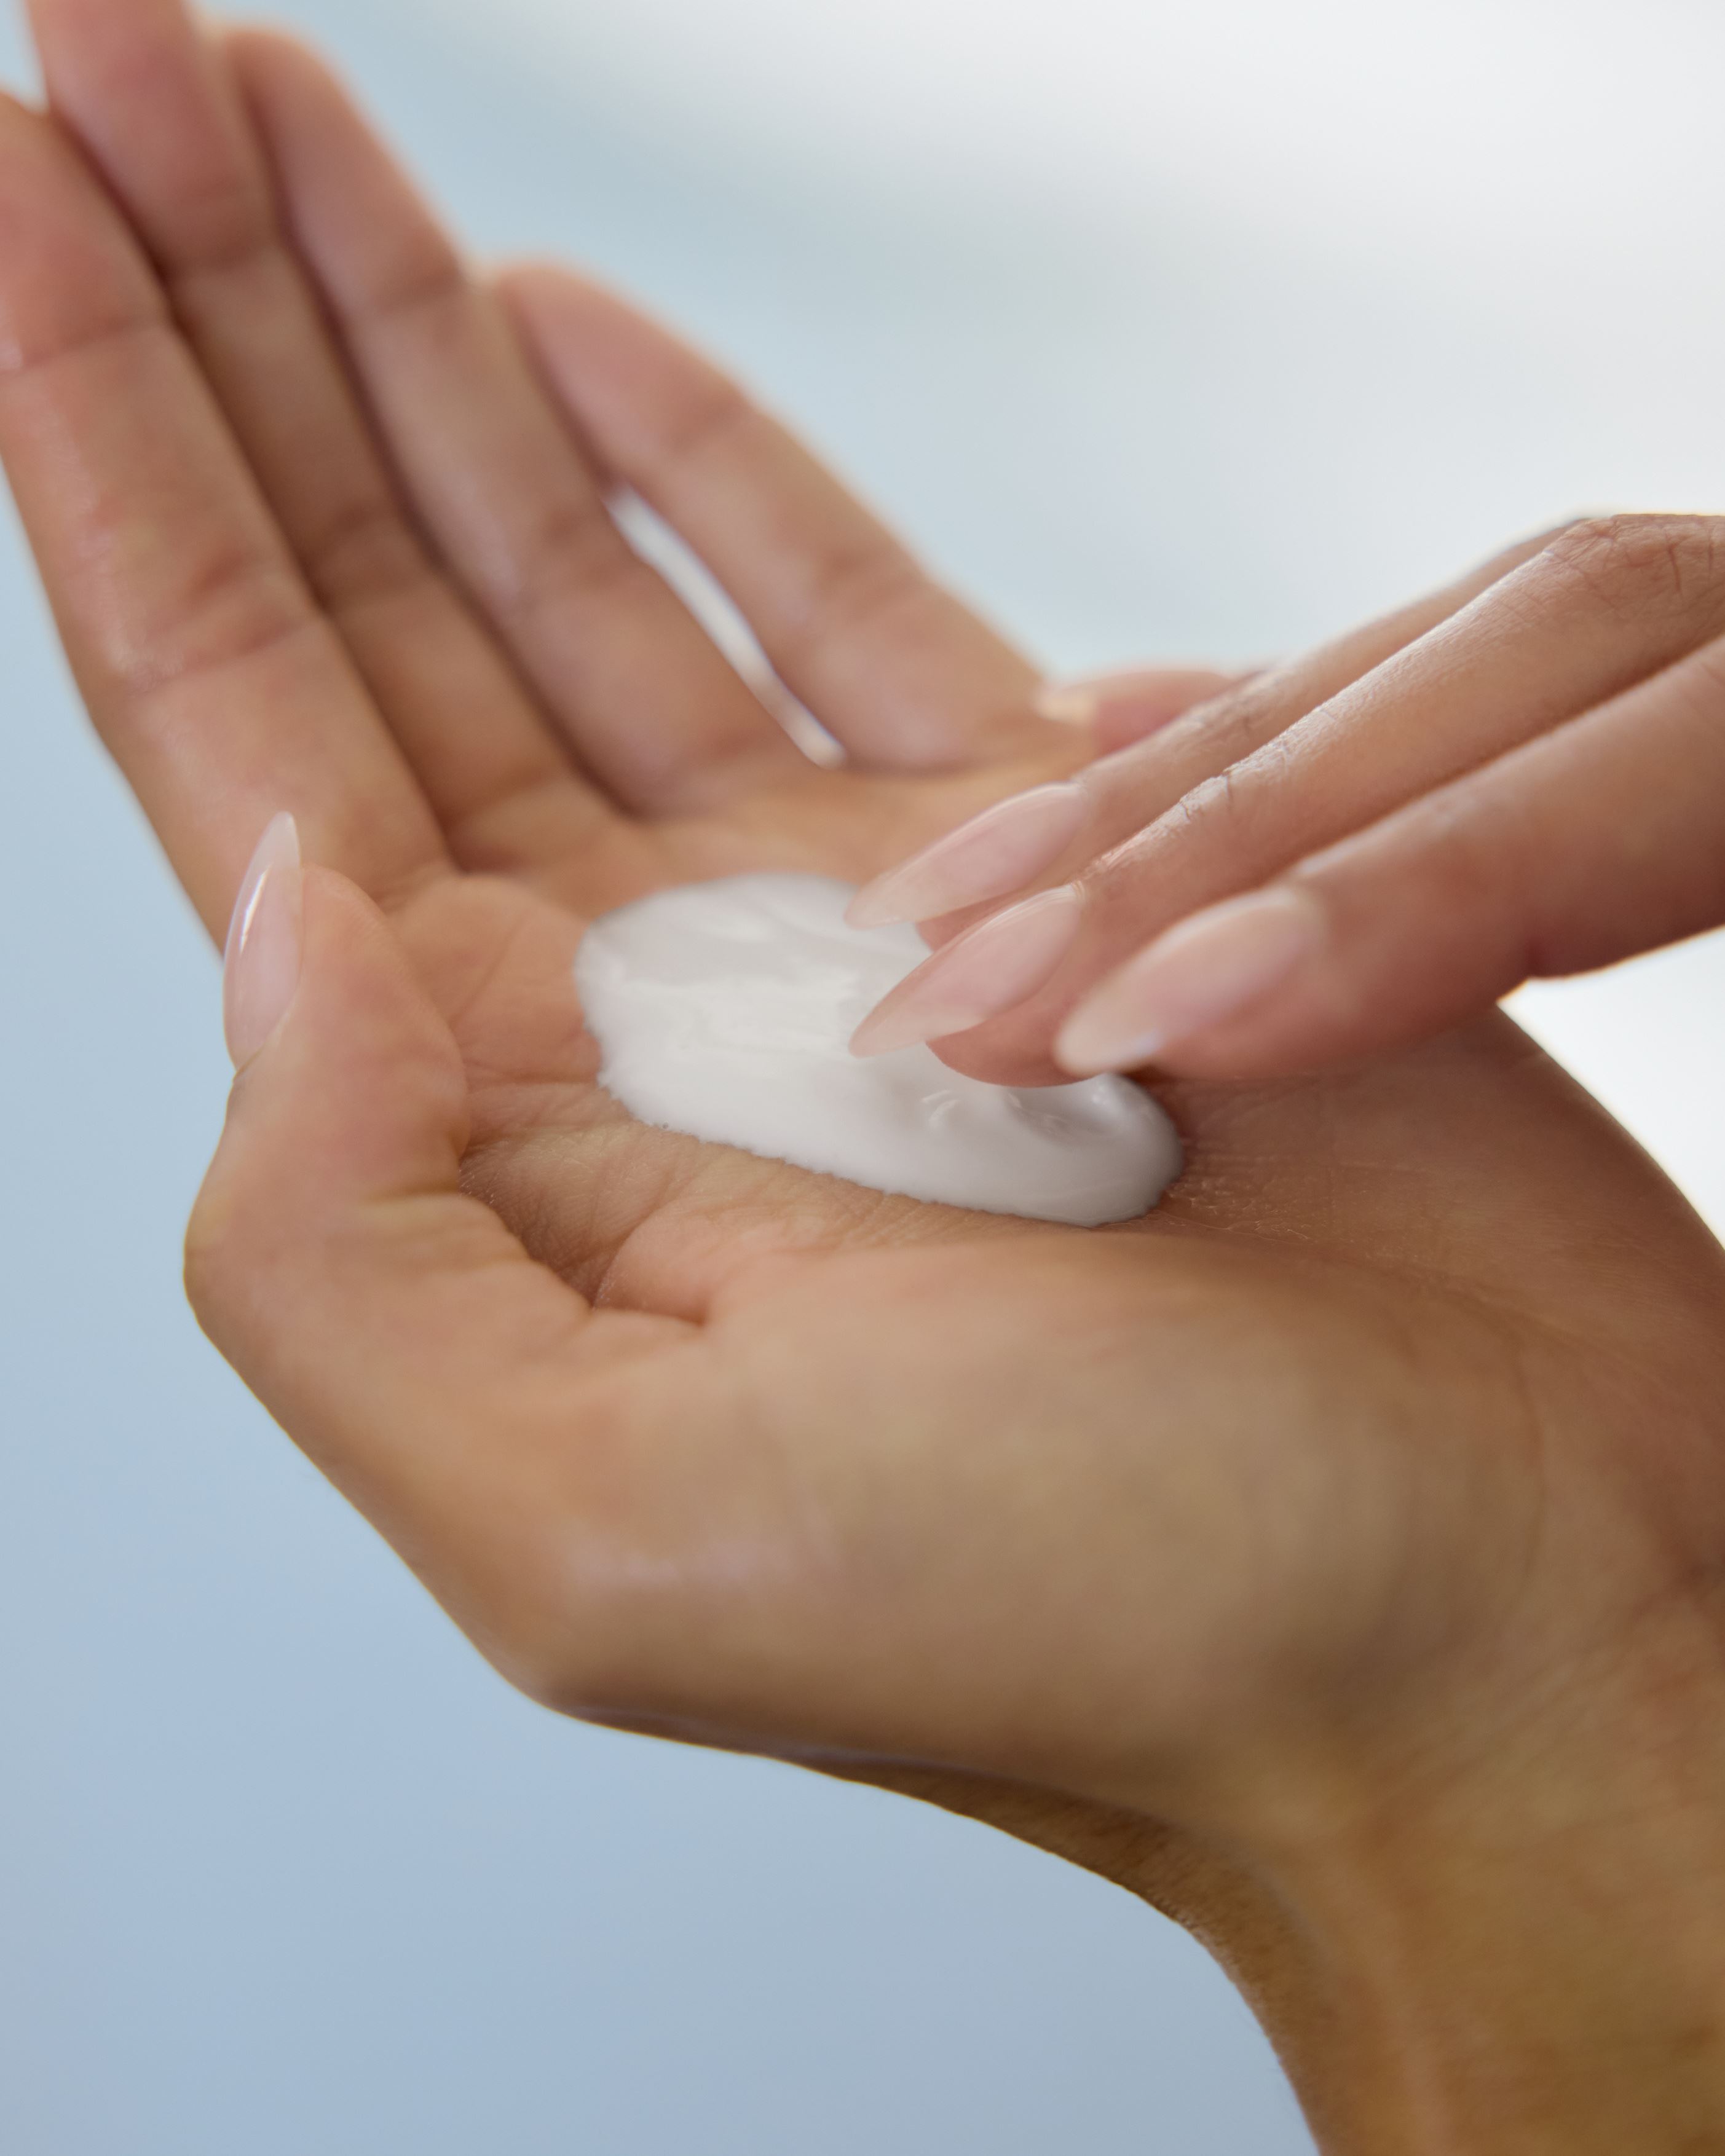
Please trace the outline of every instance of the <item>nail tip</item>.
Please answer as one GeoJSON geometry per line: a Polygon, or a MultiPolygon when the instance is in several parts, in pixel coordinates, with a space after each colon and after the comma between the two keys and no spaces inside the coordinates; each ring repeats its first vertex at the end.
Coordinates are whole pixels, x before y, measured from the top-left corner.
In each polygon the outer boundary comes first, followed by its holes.
{"type": "Polygon", "coordinates": [[[304,865],[297,822],[291,812],[280,811],[271,818],[261,835],[247,873],[247,884],[253,883],[270,870],[280,868],[299,869],[304,865]]]}
{"type": "Polygon", "coordinates": [[[285,1012],[298,976],[300,907],[299,880],[303,864],[296,819],[285,810],[272,817],[259,838],[238,893],[223,952],[223,1029],[225,1045],[236,1069],[244,1068],[268,1039],[285,1012]],[[285,879],[291,880],[279,904],[285,904],[286,943],[292,946],[290,957],[283,943],[281,921],[275,925],[275,979],[262,1000],[270,1008],[260,1009],[253,936],[272,893],[285,879]]]}
{"type": "Polygon", "coordinates": [[[1047,721],[1065,726],[1081,726],[1093,721],[1101,702],[1095,692],[1074,686],[1050,686],[1041,690],[1034,700],[1036,714],[1047,721]]]}
{"type": "Polygon", "coordinates": [[[908,916],[878,898],[871,898],[870,889],[865,886],[848,906],[843,916],[846,926],[859,931],[867,931],[901,924],[908,916]]]}
{"type": "Polygon", "coordinates": [[[858,1060],[875,1060],[884,1055],[894,1052],[898,1047],[917,1045],[913,1042],[901,1042],[870,1034],[865,1023],[853,1035],[848,1045],[850,1054],[858,1060]]]}
{"type": "Polygon", "coordinates": [[[1068,1043],[1064,1035],[1057,1036],[1050,1049],[1051,1060],[1073,1082],[1081,1082],[1103,1074],[1090,1058],[1068,1043]]]}
{"type": "Polygon", "coordinates": [[[845,918],[854,928],[882,927],[934,919],[967,907],[1007,897],[1050,865],[1076,836],[1089,811],[1088,796],[1078,780],[1052,782],[997,803],[856,892],[845,918]]]}

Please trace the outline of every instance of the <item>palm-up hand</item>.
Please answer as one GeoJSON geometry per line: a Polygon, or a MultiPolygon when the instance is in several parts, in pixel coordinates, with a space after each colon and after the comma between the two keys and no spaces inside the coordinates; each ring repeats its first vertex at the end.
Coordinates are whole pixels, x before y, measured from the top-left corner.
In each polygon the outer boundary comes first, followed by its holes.
{"type": "Polygon", "coordinates": [[[36,0],[37,26],[58,121],[0,111],[0,443],[87,701],[213,930],[270,815],[291,808],[305,842],[301,973],[288,1017],[246,1070],[191,1242],[199,1313],[259,1394],[511,1676],[570,1711],[911,1782],[1131,1879],[1209,1932],[1327,2106],[1302,2028],[1332,2010],[1287,1887],[1361,1819],[1427,1819],[1515,1732],[1555,1715],[1668,1608],[1673,1639],[1721,1543],[1721,1256],[1675,1194],[1589,1101],[1503,1020],[1326,1084],[1170,1090],[1190,1164],[1169,1202],[1130,1229],[1082,1233],[926,1207],[635,1126],[598,1091],[569,975],[583,919],[662,884],[764,867],[869,875],[983,803],[1075,765],[1074,736],[1031,715],[1031,669],[945,595],[791,442],[701,362],[609,297],[549,270],[478,285],[317,65],[278,38],[199,39],[173,0],[36,0]],[[778,676],[846,747],[847,769],[809,764],[605,515],[607,484],[637,488],[708,561],[745,611],[778,676]]]}

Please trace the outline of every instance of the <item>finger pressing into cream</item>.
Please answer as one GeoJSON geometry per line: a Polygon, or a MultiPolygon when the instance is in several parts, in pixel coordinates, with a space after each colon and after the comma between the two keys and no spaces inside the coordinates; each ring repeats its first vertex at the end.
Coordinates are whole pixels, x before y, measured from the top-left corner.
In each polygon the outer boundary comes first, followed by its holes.
{"type": "Polygon", "coordinates": [[[1010,894],[1040,874],[1076,839],[1090,816],[1090,802],[1081,784],[1072,782],[1040,787],[996,804],[860,891],[845,914],[852,927],[870,928],[932,919],[960,907],[1010,894]]]}
{"type": "Polygon", "coordinates": [[[1256,1079],[1303,1071],[1404,1046],[1465,1021],[1528,979],[1586,972],[1725,923],[1725,645],[1714,644],[1651,680],[1321,852],[1267,888],[1205,909],[1165,932],[1083,997],[1058,1030],[1055,1060],[1073,1076],[1155,1065],[1184,1075],[1256,1079]]]}
{"type": "MultiPolygon", "coordinates": [[[[1705,518],[1627,519],[1578,528],[1271,740],[1194,786],[1168,811],[1086,865],[1060,870],[1085,891],[1084,933],[1041,988],[960,1038],[942,1039],[938,1052],[955,1070],[1002,1085],[1045,1083],[1071,1069],[1053,1050],[1081,1004],[1178,924],[1257,889],[1308,873],[1301,865],[1426,797],[1437,794],[1703,655],[1725,626],[1725,578],[1718,572],[1719,529],[1705,518]]],[[[1228,976],[1250,977],[1258,995],[1278,915],[1256,927],[1255,916],[1228,928],[1228,976]],[[1250,964],[1239,940],[1251,934],[1250,964]]],[[[1152,1030],[1170,1045],[1163,958],[1157,960],[1155,1004],[1133,1014],[1112,1005],[1142,1060],[1152,1030]]],[[[1084,776],[1092,793],[1106,788],[1111,770],[1168,751],[1190,720],[1084,776]]],[[[1066,1040],[1067,1053],[1116,1066],[1129,1041],[1079,1033],[1066,1040]]],[[[1265,689],[1257,683],[1240,696],[1246,708],[1265,689]]],[[[1106,827],[1106,801],[1091,828],[1106,827]]],[[[1199,962],[1183,955],[1181,976],[1199,962]]],[[[1195,1070],[1183,1048],[1178,1067],[1195,1070]]]]}
{"type": "MultiPolygon", "coordinates": [[[[1281,667],[1236,680],[1177,716],[1163,710],[1147,737],[1101,758],[1072,782],[1034,789],[993,807],[864,888],[850,916],[854,926],[870,927],[905,921],[926,921],[1075,876],[1164,816],[1194,790],[1266,747],[1442,624],[1542,549],[1538,541],[1514,550],[1454,586],[1281,667]]],[[[1143,675],[1043,691],[1042,713],[1098,720],[1098,741],[1105,737],[1117,684],[1145,684],[1161,677],[1143,675]]],[[[1426,726],[1424,711],[1409,715],[1413,730],[1426,726]]],[[[1224,678],[1188,674],[1186,683],[1224,678]]]]}
{"type": "Polygon", "coordinates": [[[969,1029],[1030,995],[1046,981],[1070,947],[1081,924],[1082,902],[1079,892],[1070,886],[1040,894],[987,920],[941,949],[885,998],[859,1026],[851,1040],[852,1050],[860,1057],[882,1055],[969,1029]]]}
{"type": "Polygon", "coordinates": [[[1281,984],[1320,945],[1326,927],[1322,909],[1311,896],[1296,887],[1250,895],[1208,910],[1173,928],[1111,976],[1072,1014],[1056,1040],[1055,1059],[1068,1071],[1086,1075],[1142,1067],[1192,1036],[1230,1020],[1281,984]]]}

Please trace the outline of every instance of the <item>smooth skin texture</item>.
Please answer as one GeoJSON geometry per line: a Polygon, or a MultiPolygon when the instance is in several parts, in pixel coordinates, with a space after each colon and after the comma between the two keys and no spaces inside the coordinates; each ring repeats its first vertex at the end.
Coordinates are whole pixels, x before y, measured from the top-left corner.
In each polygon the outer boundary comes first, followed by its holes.
{"type": "Polygon", "coordinates": [[[664,331],[564,271],[475,280],[315,61],[276,37],[201,35],[173,0],[38,0],[33,13],[55,116],[0,108],[0,446],[88,704],[213,932],[224,931],[260,835],[279,812],[231,946],[228,1019],[244,1069],[187,1244],[190,1293],[222,1352],[506,1675],[547,1705],[609,1723],[794,1758],[968,1811],[1120,1881],[1194,1928],[1245,1987],[1332,2152],[1725,2148],[1725,1656],[1717,1595],[1725,1539],[1725,1257],[1669,1184],[1568,1079],[1500,1018],[1326,1083],[1166,1086],[1190,1166],[1155,1215],[1089,1234],[924,1207],[632,1124],[598,1090],[569,973],[584,918],[668,882],[767,867],[869,876],[987,803],[1081,767],[1083,730],[1036,716],[1034,670],[938,588],[777,425],[664,331]],[[602,513],[619,482],[660,507],[743,605],[774,670],[851,752],[845,770],[807,766],[602,513]]]}
{"type": "MultiPolygon", "coordinates": [[[[1051,844],[1034,843],[1050,819],[1038,793],[999,805],[883,878],[859,903],[872,918],[928,913],[940,955],[894,995],[893,1035],[925,1040],[953,1001],[943,985],[977,917],[955,910],[1067,885],[1080,894],[1083,926],[1027,997],[1005,973],[993,997],[971,996],[978,1022],[939,1047],[953,1067],[1002,1083],[1037,1083],[1150,1064],[1184,1075],[1266,1077],[1310,1071],[1427,1040],[1474,1015],[1528,979],[1590,971],[1725,923],[1725,520],[1651,515],[1586,521],[1511,552],[1469,583],[1310,658],[1235,685],[1072,781],[1078,799],[1051,844]]],[[[1142,706],[1125,676],[1092,694],[1095,716],[1142,706]]],[[[1012,936],[989,904],[994,949],[1009,956],[1012,936]]],[[[1052,696],[1070,711],[1086,700],[1070,690],[1052,696]]]]}

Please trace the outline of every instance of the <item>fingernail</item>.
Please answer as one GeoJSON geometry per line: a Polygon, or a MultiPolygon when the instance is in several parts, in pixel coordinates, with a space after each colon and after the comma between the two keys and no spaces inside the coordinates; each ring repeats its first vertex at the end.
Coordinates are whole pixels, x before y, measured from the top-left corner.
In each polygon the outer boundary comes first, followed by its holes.
{"type": "Polygon", "coordinates": [[[1055,1059],[1076,1077],[1136,1068],[1199,1031],[1229,1019],[1272,990],[1322,943],[1325,932],[1325,917],[1317,901],[1303,891],[1284,888],[1224,902],[1176,927],[1113,975],[1068,1019],[1055,1043],[1055,1059]]]}
{"type": "Polygon", "coordinates": [[[1097,687],[1082,683],[1055,684],[1045,684],[1034,700],[1034,706],[1039,716],[1051,722],[1078,726],[1088,724],[1094,719],[1101,701],[1097,687]]]}
{"type": "Polygon", "coordinates": [[[1080,831],[1089,813],[1088,796],[1078,783],[1045,785],[997,804],[860,890],[845,915],[850,926],[865,928],[932,919],[961,907],[1008,895],[1052,864],[1080,831]]]}
{"type": "Polygon", "coordinates": [[[237,1070],[249,1062],[275,1030],[297,989],[301,964],[300,854],[295,819],[285,812],[271,819],[247,870],[234,912],[224,956],[224,1029],[228,1049],[237,1070]]]}
{"type": "Polygon", "coordinates": [[[858,1056],[880,1055],[970,1029],[1023,1000],[1046,982],[1076,938],[1084,907],[1077,889],[1069,886],[1044,893],[986,921],[937,952],[891,993],[861,1023],[850,1045],[858,1056]]]}
{"type": "Polygon", "coordinates": [[[1142,740],[1166,727],[1240,678],[1223,674],[1213,667],[1164,665],[1148,671],[1117,673],[1044,686],[1034,701],[1041,717],[1062,724],[1089,726],[1097,737],[1094,747],[1102,754],[1142,740]]]}

